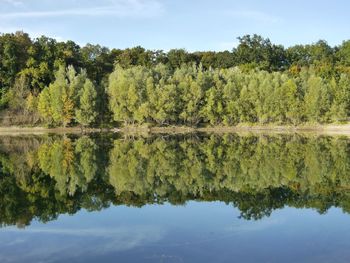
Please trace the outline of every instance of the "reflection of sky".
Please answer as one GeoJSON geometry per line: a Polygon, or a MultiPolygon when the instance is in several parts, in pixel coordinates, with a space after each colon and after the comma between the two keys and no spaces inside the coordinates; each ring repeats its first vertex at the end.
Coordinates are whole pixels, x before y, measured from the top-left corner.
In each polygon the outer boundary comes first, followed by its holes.
{"type": "Polygon", "coordinates": [[[60,255],[64,255],[64,258],[70,258],[85,257],[92,254],[99,255],[126,250],[132,249],[143,244],[155,242],[161,239],[163,234],[162,230],[159,227],[135,226],[133,227],[118,227],[110,229],[108,228],[65,228],[45,227],[41,228],[35,227],[22,231],[11,228],[4,230],[2,234],[5,238],[1,240],[1,246],[6,249],[9,253],[0,257],[0,262],[24,261],[28,260],[38,261],[40,257],[45,263],[60,255]],[[16,250],[21,253],[12,253],[16,250]]]}
{"type": "Polygon", "coordinates": [[[94,262],[98,261],[103,262],[348,262],[350,255],[348,248],[350,244],[350,216],[342,213],[339,209],[332,209],[325,215],[320,215],[312,210],[287,208],[273,212],[271,216],[258,221],[249,221],[238,219],[239,211],[231,206],[218,202],[189,202],[186,206],[156,205],[149,205],[142,208],[135,208],[120,206],[111,208],[98,212],[90,212],[82,211],[72,216],[64,215],[60,216],[58,220],[43,224],[36,222],[24,229],[9,227],[0,230],[0,262],[94,262]]]}

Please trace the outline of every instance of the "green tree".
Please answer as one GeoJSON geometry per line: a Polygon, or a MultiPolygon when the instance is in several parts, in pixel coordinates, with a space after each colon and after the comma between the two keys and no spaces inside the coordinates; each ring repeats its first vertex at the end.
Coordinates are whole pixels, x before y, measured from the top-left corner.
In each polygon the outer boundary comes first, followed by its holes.
{"type": "Polygon", "coordinates": [[[217,72],[215,72],[213,78],[213,83],[211,87],[206,91],[204,100],[205,102],[201,112],[205,121],[210,121],[208,122],[212,125],[217,125],[222,123],[223,122],[223,118],[225,114],[224,109],[224,104],[225,102],[223,98],[223,89],[225,84],[223,80],[221,75],[217,72]]]}
{"type": "Polygon", "coordinates": [[[335,55],[338,61],[338,65],[340,65],[350,67],[350,40],[346,40],[348,41],[343,41],[342,45],[339,46],[338,50],[337,50],[335,55]]]}
{"type": "Polygon", "coordinates": [[[84,84],[82,91],[81,91],[79,108],[77,109],[76,110],[76,120],[81,124],[84,126],[87,126],[91,124],[95,121],[97,114],[96,107],[97,93],[94,84],[88,79],[87,79],[84,84]]]}
{"type": "Polygon", "coordinates": [[[48,87],[47,87],[43,89],[43,90],[40,94],[38,100],[38,111],[44,121],[47,125],[49,125],[53,124],[53,121],[51,109],[51,101],[50,92],[48,87]]]}
{"type": "Polygon", "coordinates": [[[151,76],[150,71],[144,67],[139,66],[125,69],[117,65],[114,71],[109,78],[109,83],[107,91],[110,98],[110,108],[113,113],[113,117],[115,121],[122,122],[126,124],[134,123],[136,121],[141,124],[147,117],[144,110],[144,104],[147,100],[147,81],[151,76]]]}
{"type": "Polygon", "coordinates": [[[236,60],[236,64],[241,65],[248,64],[253,68],[257,67],[260,69],[271,71],[283,69],[287,62],[286,59],[286,55],[283,47],[276,45],[272,44],[268,38],[264,39],[264,38],[258,35],[254,34],[253,36],[249,35],[246,35],[242,37],[238,37],[239,44],[236,48],[232,49],[236,60]]]}
{"type": "Polygon", "coordinates": [[[301,95],[295,82],[293,79],[289,79],[284,82],[284,83],[282,87],[283,95],[284,93],[285,99],[280,102],[283,103],[286,108],[286,117],[289,121],[295,125],[299,124],[302,120],[302,119],[304,112],[303,105],[301,99],[301,95]]]}
{"type": "Polygon", "coordinates": [[[349,75],[345,74],[341,74],[339,82],[337,84],[335,79],[332,79],[331,83],[331,87],[333,87],[332,91],[334,95],[332,105],[330,110],[333,122],[334,121],[345,121],[349,117],[350,111],[350,79],[349,75]]]}
{"type": "Polygon", "coordinates": [[[43,91],[39,96],[38,109],[44,120],[50,121],[50,124],[57,126],[61,125],[66,126],[72,123],[74,119],[81,121],[81,124],[86,125],[91,124],[97,115],[96,102],[96,98],[97,96],[96,91],[91,81],[87,78],[85,70],[80,73],[76,72],[73,66],[66,67],[66,69],[61,65],[55,75],[55,81],[46,88],[43,91]],[[90,117],[86,116],[90,113],[90,117]],[[88,105],[89,101],[92,104],[88,105]],[[80,116],[76,116],[77,113],[80,116]]]}
{"type": "Polygon", "coordinates": [[[309,121],[314,122],[323,122],[327,121],[329,116],[327,116],[330,107],[331,99],[330,95],[329,86],[319,77],[311,76],[307,82],[308,90],[306,91],[304,103],[305,103],[305,112],[307,117],[309,121]]]}

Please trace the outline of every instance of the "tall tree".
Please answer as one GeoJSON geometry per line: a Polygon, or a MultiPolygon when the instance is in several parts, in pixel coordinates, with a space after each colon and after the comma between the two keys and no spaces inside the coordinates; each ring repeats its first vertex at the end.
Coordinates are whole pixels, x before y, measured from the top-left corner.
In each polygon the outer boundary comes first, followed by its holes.
{"type": "Polygon", "coordinates": [[[305,103],[305,109],[306,115],[309,121],[314,122],[324,122],[328,120],[328,113],[330,106],[331,100],[329,86],[319,77],[311,76],[308,81],[308,90],[306,91],[304,103],[305,103]]]}
{"type": "Polygon", "coordinates": [[[81,124],[84,126],[87,126],[91,124],[95,121],[97,114],[96,107],[97,93],[94,84],[88,79],[87,79],[84,84],[83,88],[80,95],[80,101],[78,109],[76,109],[76,120],[81,124]]]}

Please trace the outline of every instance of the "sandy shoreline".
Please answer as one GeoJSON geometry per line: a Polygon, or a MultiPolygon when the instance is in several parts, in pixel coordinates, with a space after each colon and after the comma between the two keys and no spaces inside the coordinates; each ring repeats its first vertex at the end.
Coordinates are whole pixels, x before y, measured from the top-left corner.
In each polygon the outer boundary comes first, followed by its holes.
{"type": "Polygon", "coordinates": [[[100,132],[102,130],[100,129],[91,128],[82,130],[80,127],[76,127],[62,128],[64,127],[56,128],[35,127],[19,127],[15,126],[17,127],[0,127],[0,136],[3,135],[11,135],[30,134],[34,134],[32,135],[39,134],[44,134],[53,133],[60,134],[71,133],[75,133],[77,134],[85,132],[86,133],[96,132],[100,132]]]}
{"type": "Polygon", "coordinates": [[[106,128],[102,129],[96,128],[81,129],[80,127],[58,128],[32,127],[0,127],[0,135],[42,134],[54,133],[58,134],[73,133],[78,134],[82,133],[105,132],[136,133],[155,133],[153,134],[162,133],[192,133],[196,132],[211,133],[239,133],[243,132],[262,133],[307,133],[343,135],[350,136],[350,123],[344,124],[311,125],[290,126],[274,125],[241,125],[228,127],[224,126],[192,128],[194,127],[180,126],[157,127],[135,126],[116,128],[106,128]]]}

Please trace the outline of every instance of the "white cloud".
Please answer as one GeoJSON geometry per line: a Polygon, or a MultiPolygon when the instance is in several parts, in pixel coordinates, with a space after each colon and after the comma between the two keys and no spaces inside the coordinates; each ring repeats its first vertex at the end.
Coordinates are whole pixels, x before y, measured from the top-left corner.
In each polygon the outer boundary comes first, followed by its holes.
{"type": "MultiPolygon", "coordinates": [[[[76,1],[61,0],[59,4],[50,2],[44,0],[40,8],[35,8],[36,5],[30,5],[30,2],[36,3],[29,0],[26,4],[26,9],[19,11],[0,13],[0,19],[11,19],[34,18],[52,17],[75,16],[103,16],[126,17],[151,17],[159,15],[163,12],[163,5],[157,0],[117,0],[91,1],[74,0],[76,1]]],[[[14,3],[20,3],[18,0],[4,0],[14,3]]]]}

